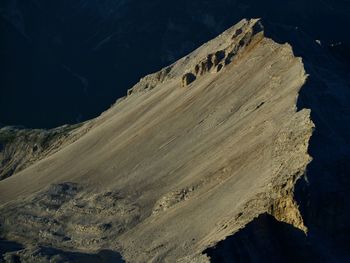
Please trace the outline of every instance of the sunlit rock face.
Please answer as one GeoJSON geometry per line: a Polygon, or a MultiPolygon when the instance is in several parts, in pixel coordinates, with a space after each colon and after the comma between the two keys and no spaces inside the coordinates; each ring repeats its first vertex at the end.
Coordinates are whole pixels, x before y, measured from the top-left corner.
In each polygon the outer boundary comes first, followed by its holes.
{"type": "MultiPolygon", "coordinates": [[[[9,93],[0,97],[0,107],[11,107],[11,116],[21,116],[33,124],[39,116],[46,122],[53,109],[56,117],[41,127],[54,126],[68,120],[74,122],[97,115],[112,104],[118,96],[125,96],[98,117],[81,124],[48,130],[37,130],[7,127],[0,130],[0,178],[0,220],[1,252],[7,260],[37,260],[99,261],[121,260],[119,253],[129,262],[167,261],[172,262],[227,262],[248,260],[252,262],[306,261],[349,262],[350,231],[349,222],[350,201],[348,196],[350,167],[349,135],[350,97],[347,43],[347,3],[339,1],[310,3],[286,2],[272,6],[267,3],[217,1],[213,3],[182,2],[174,8],[155,1],[106,1],[102,4],[90,1],[50,3],[42,1],[3,1],[1,5],[2,26],[10,38],[1,44],[10,52],[1,53],[5,58],[3,82],[12,87],[27,87],[16,107],[9,93]],[[264,28],[259,20],[244,20],[211,41],[207,40],[240,19],[245,14],[265,17],[264,28]],[[168,14],[163,16],[149,16],[153,12],[168,14]],[[17,78],[18,68],[26,73],[17,78]]],[[[17,89],[1,89],[1,92],[11,92],[17,89]]]]}
{"type": "MultiPolygon", "coordinates": [[[[127,262],[174,261],[190,262],[197,261],[209,262],[211,254],[205,252],[227,237],[236,233],[262,214],[305,235],[308,231],[294,193],[296,182],[304,177],[312,157],[308,153],[309,140],[314,128],[309,109],[297,109],[298,94],[305,84],[307,78],[301,58],[295,56],[289,44],[279,44],[264,36],[264,27],[259,19],[243,20],[181,59],[158,72],[146,76],[130,89],[127,96],[98,117],[75,127],[64,127],[48,132],[55,135],[50,144],[53,148],[44,148],[47,140],[42,131],[24,130],[5,144],[5,148],[24,145],[27,152],[31,139],[38,145],[34,159],[21,159],[22,168],[0,182],[1,233],[4,239],[34,246],[4,253],[6,257],[15,256],[24,259],[32,254],[38,243],[63,257],[70,256],[67,251],[83,251],[92,257],[101,256],[100,250],[107,250],[108,257],[117,251],[127,262]],[[184,83],[190,73],[195,77],[184,83]]],[[[22,154],[19,146],[16,154],[7,156],[15,160],[22,154]]],[[[48,249],[37,248],[45,258],[48,249]]]]}

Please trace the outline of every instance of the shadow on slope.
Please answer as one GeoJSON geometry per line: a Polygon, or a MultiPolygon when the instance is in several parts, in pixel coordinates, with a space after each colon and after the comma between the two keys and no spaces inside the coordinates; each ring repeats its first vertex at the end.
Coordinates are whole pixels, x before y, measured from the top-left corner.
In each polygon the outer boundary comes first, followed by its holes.
{"type": "Polygon", "coordinates": [[[111,250],[102,250],[95,254],[77,252],[65,251],[58,249],[47,247],[24,248],[21,244],[15,242],[4,240],[0,240],[0,262],[56,262],[58,263],[63,262],[78,263],[82,262],[87,263],[99,262],[100,263],[108,263],[112,262],[119,263],[123,263],[124,261],[119,253],[111,250]]]}
{"type": "Polygon", "coordinates": [[[298,203],[305,224],[309,230],[308,235],[313,241],[312,246],[321,248],[323,252],[329,254],[337,262],[350,260],[350,253],[348,249],[350,245],[350,197],[347,193],[350,188],[350,102],[350,86],[347,79],[349,67],[334,59],[327,47],[318,43],[307,34],[297,29],[273,25],[268,27],[267,34],[279,42],[287,42],[292,45],[295,55],[303,58],[305,69],[309,77],[307,83],[300,91],[297,103],[298,110],[305,108],[311,109],[311,117],[315,125],[315,130],[309,144],[309,153],[314,160],[307,166],[307,174],[297,182],[295,189],[295,197],[298,203]]]}
{"type": "Polygon", "coordinates": [[[295,55],[303,58],[305,69],[309,77],[306,83],[300,91],[297,103],[297,111],[306,108],[311,109],[311,117],[316,127],[309,144],[309,153],[313,159],[307,168],[307,174],[297,182],[295,189],[295,197],[302,215],[304,222],[308,229],[307,235],[292,226],[277,221],[269,215],[262,215],[232,236],[218,243],[216,247],[210,248],[205,251],[211,258],[212,262],[350,262],[350,196],[348,192],[350,188],[350,94],[349,69],[348,65],[335,59],[328,47],[323,45],[298,28],[279,24],[274,24],[264,21],[265,29],[265,35],[280,43],[290,43],[295,55]]]}
{"type": "Polygon", "coordinates": [[[5,240],[0,239],[0,256],[1,254],[0,262],[2,262],[1,260],[4,254],[9,253],[7,252],[11,252],[18,251],[24,249],[24,247],[20,244],[16,242],[5,240]]]}
{"type": "Polygon", "coordinates": [[[277,221],[275,218],[267,214],[262,214],[251,222],[243,229],[225,240],[218,243],[216,247],[207,249],[205,252],[210,258],[212,262],[216,263],[237,262],[241,263],[258,262],[320,262],[320,258],[313,252],[306,235],[300,230],[289,224],[277,221]]]}

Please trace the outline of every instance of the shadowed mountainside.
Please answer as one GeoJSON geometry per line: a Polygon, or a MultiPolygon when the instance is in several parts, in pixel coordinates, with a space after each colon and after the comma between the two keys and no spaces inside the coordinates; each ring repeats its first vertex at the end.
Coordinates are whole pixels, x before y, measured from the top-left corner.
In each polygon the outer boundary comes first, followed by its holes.
{"type": "Polygon", "coordinates": [[[260,216],[254,220],[243,229],[206,251],[211,258],[213,262],[310,262],[345,262],[349,261],[350,232],[349,219],[350,199],[347,193],[350,185],[348,174],[350,173],[350,153],[349,149],[350,127],[349,123],[350,113],[349,103],[350,99],[350,88],[347,80],[348,72],[346,66],[335,59],[328,48],[314,42],[311,36],[296,28],[274,25],[274,27],[266,27],[266,35],[281,43],[287,42],[291,44],[296,55],[303,57],[305,69],[309,76],[306,83],[299,93],[298,102],[298,109],[311,108],[311,117],[316,127],[309,144],[309,153],[313,159],[307,168],[307,173],[297,182],[294,194],[298,204],[304,223],[308,230],[307,235],[292,227],[281,223],[266,215],[260,216]]]}
{"type": "Polygon", "coordinates": [[[214,247],[204,251],[210,258],[212,263],[225,263],[236,262],[240,263],[261,262],[261,263],[268,262],[270,263],[275,262],[323,262],[319,251],[313,251],[313,247],[304,232],[288,224],[278,221],[270,215],[266,214],[261,214],[237,233],[220,242],[214,247]]]}
{"type": "Polygon", "coordinates": [[[308,235],[311,240],[318,241],[321,249],[328,252],[328,255],[334,255],[323,261],[346,262],[350,256],[348,249],[350,245],[350,199],[348,192],[350,185],[349,175],[350,171],[350,109],[349,105],[350,99],[350,83],[348,78],[349,70],[345,65],[334,59],[328,48],[313,42],[311,37],[303,32],[290,28],[285,28],[266,33],[277,40],[283,42],[287,41],[292,44],[295,54],[302,57],[306,71],[309,76],[305,86],[301,89],[297,104],[299,109],[306,108],[311,109],[311,117],[316,127],[310,141],[309,152],[313,159],[307,168],[307,174],[297,183],[295,195],[299,205],[305,224],[309,230],[308,235]],[[322,243],[327,244],[322,247],[322,243]]]}
{"type": "Polygon", "coordinates": [[[57,262],[57,263],[61,262],[84,263],[82,262],[90,263],[94,263],[98,262],[103,263],[122,263],[124,262],[119,254],[116,252],[106,250],[102,250],[95,254],[90,254],[86,253],[65,251],[57,249],[45,247],[32,247],[24,249],[24,247],[16,242],[12,242],[4,240],[0,240],[0,262],[57,262]]]}

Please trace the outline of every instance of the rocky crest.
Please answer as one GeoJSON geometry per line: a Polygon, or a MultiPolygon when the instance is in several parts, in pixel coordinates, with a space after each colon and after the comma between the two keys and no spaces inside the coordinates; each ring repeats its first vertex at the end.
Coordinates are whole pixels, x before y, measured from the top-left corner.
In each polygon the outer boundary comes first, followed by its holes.
{"type": "Polygon", "coordinates": [[[176,79],[181,75],[182,86],[187,86],[197,79],[197,78],[209,73],[216,73],[235,60],[239,58],[240,54],[244,54],[247,48],[253,48],[263,37],[263,25],[256,19],[248,21],[244,20],[226,31],[215,39],[205,44],[201,47],[173,64],[153,74],[148,75],[140,80],[134,87],[128,90],[128,95],[138,92],[152,89],[165,81],[169,81],[171,79],[176,79]]]}

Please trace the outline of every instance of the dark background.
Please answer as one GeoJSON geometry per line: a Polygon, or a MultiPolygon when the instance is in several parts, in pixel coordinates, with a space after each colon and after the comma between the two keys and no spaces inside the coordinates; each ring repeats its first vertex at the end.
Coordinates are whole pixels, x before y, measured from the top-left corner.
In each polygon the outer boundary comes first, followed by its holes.
{"type": "Polygon", "coordinates": [[[289,0],[285,1],[271,0],[217,0],[213,1],[193,0],[162,1],[156,0],[0,0],[0,124],[9,125],[21,125],[34,128],[49,128],[67,123],[79,122],[96,116],[109,107],[117,98],[125,95],[127,90],[143,76],[171,63],[188,53],[243,18],[262,17],[268,26],[279,28],[291,26],[297,27],[312,39],[321,41],[324,47],[331,49],[333,55],[344,62],[349,63],[350,38],[349,33],[350,0],[289,0]]]}
{"type": "Polygon", "coordinates": [[[305,224],[309,230],[307,237],[298,230],[275,220],[267,215],[257,218],[237,234],[218,244],[218,250],[210,249],[209,254],[219,257],[233,251],[241,254],[229,254],[228,262],[246,260],[257,255],[260,261],[277,262],[281,261],[350,262],[350,176],[350,0],[239,0],[193,1],[127,0],[0,0],[0,125],[23,125],[36,128],[48,128],[68,123],[73,123],[95,117],[110,106],[117,98],[125,95],[127,90],[143,76],[171,63],[217,35],[243,18],[262,17],[267,35],[280,43],[290,42],[297,56],[301,56],[309,78],[299,93],[297,105],[298,110],[305,108],[311,109],[311,118],[316,127],[309,144],[308,152],[313,159],[307,168],[306,174],[297,183],[294,190],[294,196],[305,224]],[[320,40],[322,44],[317,44],[316,40],[320,40]]]}

